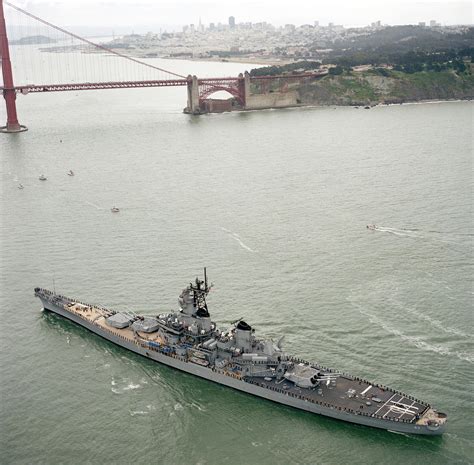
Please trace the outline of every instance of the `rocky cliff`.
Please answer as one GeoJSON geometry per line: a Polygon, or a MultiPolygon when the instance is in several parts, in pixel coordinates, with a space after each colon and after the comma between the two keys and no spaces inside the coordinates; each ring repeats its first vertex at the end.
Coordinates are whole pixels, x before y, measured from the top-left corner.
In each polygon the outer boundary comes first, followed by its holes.
{"type": "Polygon", "coordinates": [[[474,75],[466,73],[458,74],[452,71],[432,72],[420,72],[411,74],[393,71],[386,71],[384,76],[373,72],[353,73],[334,76],[328,75],[321,79],[305,85],[300,85],[295,89],[298,95],[297,102],[302,105],[373,105],[381,103],[398,103],[428,100],[474,99],[474,75]]]}

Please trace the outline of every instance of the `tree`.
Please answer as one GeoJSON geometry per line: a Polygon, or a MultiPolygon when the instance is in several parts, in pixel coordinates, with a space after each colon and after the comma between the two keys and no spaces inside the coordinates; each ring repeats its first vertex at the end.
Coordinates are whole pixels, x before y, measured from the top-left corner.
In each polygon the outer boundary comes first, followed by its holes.
{"type": "Polygon", "coordinates": [[[343,68],[339,66],[335,66],[337,67],[330,68],[328,72],[331,75],[341,75],[343,72],[343,68]]]}

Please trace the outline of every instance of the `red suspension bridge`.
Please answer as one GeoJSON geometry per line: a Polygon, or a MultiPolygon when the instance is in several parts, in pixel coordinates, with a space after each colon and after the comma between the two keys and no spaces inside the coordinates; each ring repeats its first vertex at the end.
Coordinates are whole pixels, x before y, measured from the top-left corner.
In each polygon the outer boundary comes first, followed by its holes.
{"type": "Polygon", "coordinates": [[[89,90],[187,86],[187,105],[184,112],[198,114],[205,112],[253,109],[295,105],[298,103],[294,93],[288,88],[291,83],[309,82],[326,74],[324,72],[318,73],[278,76],[251,76],[247,73],[234,77],[225,77],[199,78],[189,75],[185,76],[162,68],[151,63],[135,58],[103,45],[98,44],[51,23],[5,0],[0,0],[0,46],[3,82],[2,92],[4,97],[7,117],[6,126],[0,128],[1,132],[13,133],[24,131],[28,128],[19,124],[16,107],[16,94],[89,90]],[[104,81],[14,85],[13,75],[4,9],[4,5],[21,15],[88,47],[87,52],[97,51],[126,60],[136,66],[160,74],[160,79],[122,80],[115,79],[104,81]],[[233,98],[219,102],[209,98],[211,94],[222,91],[227,92],[233,98]]]}

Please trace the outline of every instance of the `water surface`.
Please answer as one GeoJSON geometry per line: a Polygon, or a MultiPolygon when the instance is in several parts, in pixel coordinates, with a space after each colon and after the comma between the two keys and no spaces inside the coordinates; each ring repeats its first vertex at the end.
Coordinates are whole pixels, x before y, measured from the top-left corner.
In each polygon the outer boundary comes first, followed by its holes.
{"type": "MultiPolygon", "coordinates": [[[[1,170],[1,402],[0,443],[3,464],[56,464],[71,463],[250,464],[467,464],[472,462],[472,390],[473,386],[472,279],[472,103],[448,103],[379,107],[369,111],[350,108],[314,108],[188,117],[181,113],[186,96],[184,88],[86,92],[20,96],[17,103],[21,122],[31,129],[25,134],[0,136],[1,170]],[[264,335],[276,338],[285,333],[287,351],[396,388],[428,401],[450,415],[448,433],[438,438],[412,437],[356,426],[304,413],[240,393],[167,368],[128,352],[54,315],[43,313],[32,292],[35,286],[51,288],[81,300],[141,312],[160,312],[176,308],[178,293],[205,265],[215,286],[208,299],[212,318],[224,326],[241,316],[264,335]],[[377,223],[380,231],[367,231],[367,223],[377,223]],[[119,215],[109,212],[114,204],[120,208],[119,215]],[[49,178],[45,183],[37,179],[42,172],[49,178]],[[76,177],[65,175],[72,168],[76,177]]],[[[236,74],[242,65],[178,62],[179,66],[210,75],[236,74]]]]}

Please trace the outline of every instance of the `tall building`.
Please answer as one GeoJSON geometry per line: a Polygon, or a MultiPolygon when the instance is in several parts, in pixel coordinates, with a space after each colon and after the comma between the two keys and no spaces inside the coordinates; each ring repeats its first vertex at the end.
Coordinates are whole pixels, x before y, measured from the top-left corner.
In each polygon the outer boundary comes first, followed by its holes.
{"type": "Polygon", "coordinates": [[[314,27],[319,27],[319,21],[314,21],[314,27]]]}
{"type": "Polygon", "coordinates": [[[229,26],[231,28],[235,28],[235,18],[234,16],[230,16],[228,20],[229,26]]]}

